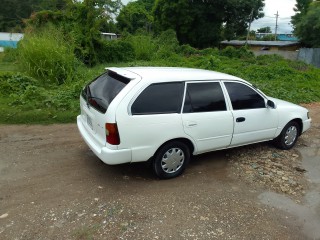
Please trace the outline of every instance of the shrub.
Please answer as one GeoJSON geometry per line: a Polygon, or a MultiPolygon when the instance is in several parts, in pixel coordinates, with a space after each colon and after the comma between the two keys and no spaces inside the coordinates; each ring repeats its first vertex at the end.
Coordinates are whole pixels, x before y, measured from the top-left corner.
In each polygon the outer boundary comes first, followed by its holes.
{"type": "Polygon", "coordinates": [[[61,84],[67,81],[71,81],[74,77],[79,62],[74,55],[74,48],[72,42],[64,39],[63,35],[57,28],[50,27],[32,35],[28,33],[21,42],[18,47],[21,68],[31,76],[32,76],[46,83],[48,82],[52,83],[61,84]]]}
{"type": "Polygon", "coordinates": [[[254,57],[254,55],[248,48],[244,47],[239,48],[235,48],[231,46],[227,46],[226,48],[221,51],[221,55],[231,58],[250,58],[254,57]]]}
{"type": "Polygon", "coordinates": [[[183,44],[185,45],[181,45],[178,50],[179,53],[184,55],[187,56],[193,55],[198,53],[199,51],[196,49],[192,47],[188,44],[183,44]]]}
{"type": "Polygon", "coordinates": [[[36,80],[30,77],[23,75],[20,73],[7,73],[5,72],[0,74],[0,91],[1,95],[5,96],[9,96],[11,94],[15,94],[20,95],[24,93],[26,89],[30,86],[35,85],[36,81],[36,80]]]}
{"type": "Polygon", "coordinates": [[[156,46],[153,39],[151,35],[146,35],[141,34],[133,36],[132,35],[127,37],[126,40],[127,41],[131,43],[133,47],[135,55],[135,58],[138,60],[150,60],[153,58],[156,48],[156,46]]]}
{"type": "Polygon", "coordinates": [[[135,52],[133,47],[129,42],[121,40],[113,40],[111,41],[102,41],[101,44],[101,49],[98,54],[99,61],[102,63],[107,62],[119,62],[130,61],[134,59],[135,52]]]}

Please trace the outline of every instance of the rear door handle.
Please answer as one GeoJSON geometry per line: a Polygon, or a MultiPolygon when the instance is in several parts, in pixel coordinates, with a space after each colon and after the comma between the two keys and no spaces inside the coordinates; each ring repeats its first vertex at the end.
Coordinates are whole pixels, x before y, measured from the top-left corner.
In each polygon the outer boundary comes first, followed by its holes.
{"type": "Polygon", "coordinates": [[[243,117],[238,117],[240,118],[236,118],[236,122],[244,122],[245,120],[245,118],[243,117]]]}
{"type": "Polygon", "coordinates": [[[192,121],[188,121],[187,124],[188,127],[193,127],[197,125],[197,123],[192,121]]]}

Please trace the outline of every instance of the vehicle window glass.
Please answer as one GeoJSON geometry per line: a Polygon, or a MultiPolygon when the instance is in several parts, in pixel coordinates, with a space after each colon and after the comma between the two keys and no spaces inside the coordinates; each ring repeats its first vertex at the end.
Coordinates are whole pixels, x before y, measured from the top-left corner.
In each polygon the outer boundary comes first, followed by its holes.
{"type": "Polygon", "coordinates": [[[90,83],[83,89],[82,94],[83,98],[94,108],[100,112],[105,113],[108,107],[113,100],[118,94],[126,85],[130,81],[124,77],[117,74],[111,71],[108,71],[95,79],[90,83]]]}
{"type": "Polygon", "coordinates": [[[183,111],[184,113],[201,112],[223,111],[226,110],[226,105],[223,93],[219,82],[204,82],[200,83],[188,83],[183,111]]]}
{"type": "Polygon", "coordinates": [[[149,86],[140,94],[132,105],[131,109],[132,115],[153,114],[178,113],[181,111],[182,100],[184,87],[184,83],[180,82],[174,82],[172,83],[165,83],[153,84],[149,86]]]}
{"type": "Polygon", "coordinates": [[[248,109],[265,108],[265,102],[263,97],[251,88],[241,83],[229,82],[225,82],[225,85],[229,94],[232,104],[233,109],[236,110],[248,109]]]}

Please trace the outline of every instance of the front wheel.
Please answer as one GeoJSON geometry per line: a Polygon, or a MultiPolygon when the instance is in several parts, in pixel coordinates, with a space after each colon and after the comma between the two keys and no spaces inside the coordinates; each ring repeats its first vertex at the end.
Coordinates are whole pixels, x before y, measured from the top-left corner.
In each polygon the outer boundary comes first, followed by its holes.
{"type": "Polygon", "coordinates": [[[181,142],[177,141],[173,141],[166,144],[159,149],[156,153],[154,157],[153,164],[153,171],[159,178],[163,179],[167,179],[176,177],[180,175],[184,170],[190,159],[190,151],[187,145],[181,142]]]}
{"type": "Polygon", "coordinates": [[[279,148],[284,150],[288,150],[292,148],[295,144],[297,140],[299,135],[300,127],[298,123],[294,121],[291,121],[284,127],[280,135],[275,139],[274,140],[275,145],[279,148]]]}

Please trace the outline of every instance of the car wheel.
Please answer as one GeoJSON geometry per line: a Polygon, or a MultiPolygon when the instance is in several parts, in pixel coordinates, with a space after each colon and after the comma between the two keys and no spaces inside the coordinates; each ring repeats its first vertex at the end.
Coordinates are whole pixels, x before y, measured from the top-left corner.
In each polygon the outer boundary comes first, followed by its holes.
{"type": "Polygon", "coordinates": [[[291,149],[295,144],[299,136],[299,134],[300,128],[298,123],[294,121],[291,121],[284,127],[281,133],[274,141],[275,145],[279,148],[285,150],[291,149]]]}
{"type": "Polygon", "coordinates": [[[163,179],[167,179],[176,177],[180,175],[184,170],[190,159],[190,151],[187,145],[181,142],[177,141],[173,141],[166,144],[159,149],[156,153],[153,160],[153,171],[159,178],[163,179]]]}

